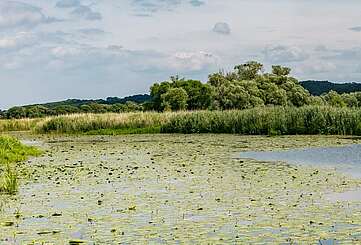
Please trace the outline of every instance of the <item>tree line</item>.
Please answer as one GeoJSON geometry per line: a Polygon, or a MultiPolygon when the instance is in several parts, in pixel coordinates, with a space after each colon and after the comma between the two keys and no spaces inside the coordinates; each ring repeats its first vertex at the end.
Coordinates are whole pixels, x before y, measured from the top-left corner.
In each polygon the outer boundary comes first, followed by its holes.
{"type": "Polygon", "coordinates": [[[138,95],[121,99],[115,97],[104,100],[73,100],[37,105],[14,107],[6,111],[0,111],[0,117],[7,118],[30,118],[77,113],[93,113],[147,111],[159,111],[198,110],[216,110],[245,109],[268,106],[290,106],[299,107],[307,105],[327,105],[339,107],[361,107],[361,92],[357,92],[340,94],[335,91],[331,91],[318,96],[311,95],[298,80],[290,76],[291,68],[275,65],[270,72],[265,72],[263,64],[253,61],[239,65],[235,66],[233,71],[227,72],[222,71],[210,74],[206,83],[196,80],[181,78],[177,76],[172,77],[167,81],[153,84],[150,88],[150,95],[138,95]]]}
{"type": "Polygon", "coordinates": [[[219,72],[209,75],[207,83],[201,83],[200,81],[180,79],[177,77],[173,77],[168,81],[160,83],[156,83],[150,88],[152,100],[151,103],[151,108],[156,111],[179,110],[217,110],[244,109],[267,106],[292,106],[299,107],[307,105],[327,105],[341,107],[357,107],[361,106],[361,92],[339,94],[334,90],[320,96],[312,96],[309,91],[304,88],[298,80],[290,76],[291,68],[280,66],[273,66],[270,73],[265,72],[262,64],[254,61],[235,66],[234,70],[230,72],[219,72]]]}

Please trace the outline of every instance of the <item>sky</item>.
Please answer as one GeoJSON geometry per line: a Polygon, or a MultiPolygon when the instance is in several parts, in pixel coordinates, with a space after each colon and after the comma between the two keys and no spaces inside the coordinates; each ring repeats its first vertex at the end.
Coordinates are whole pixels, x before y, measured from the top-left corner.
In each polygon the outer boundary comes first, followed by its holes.
{"type": "Polygon", "coordinates": [[[134,94],[147,93],[151,84],[164,81],[175,75],[182,77],[196,79],[206,82],[208,74],[222,70],[229,71],[237,64],[253,60],[263,63],[268,71],[273,63],[292,67],[292,75],[301,80],[327,80],[339,82],[352,81],[361,82],[361,1],[357,0],[340,1],[336,0],[22,0],[14,1],[0,0],[0,108],[5,109],[12,106],[61,100],[71,98],[104,98],[112,96],[121,97],[134,94]]]}

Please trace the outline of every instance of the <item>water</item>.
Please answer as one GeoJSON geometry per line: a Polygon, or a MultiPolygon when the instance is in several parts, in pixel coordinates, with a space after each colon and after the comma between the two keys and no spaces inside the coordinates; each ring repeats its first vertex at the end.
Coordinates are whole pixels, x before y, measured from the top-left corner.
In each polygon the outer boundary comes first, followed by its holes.
{"type": "Polygon", "coordinates": [[[244,152],[240,154],[240,158],[249,158],[261,161],[283,161],[291,164],[308,165],[323,167],[330,167],[347,174],[350,174],[354,177],[361,178],[361,144],[357,144],[353,145],[349,145],[342,147],[326,147],[298,149],[293,150],[281,151],[257,152],[258,151],[244,152]]]}
{"type": "MultiPolygon", "coordinates": [[[[328,147],[310,148],[281,151],[276,151],[260,152],[254,151],[241,153],[239,158],[249,158],[261,161],[280,161],[300,165],[310,165],[318,167],[323,167],[332,168],[356,178],[361,178],[361,144],[354,144],[341,147],[328,147]]],[[[331,201],[361,201],[361,189],[357,189],[342,193],[331,193],[325,196],[325,197],[331,201]]]]}

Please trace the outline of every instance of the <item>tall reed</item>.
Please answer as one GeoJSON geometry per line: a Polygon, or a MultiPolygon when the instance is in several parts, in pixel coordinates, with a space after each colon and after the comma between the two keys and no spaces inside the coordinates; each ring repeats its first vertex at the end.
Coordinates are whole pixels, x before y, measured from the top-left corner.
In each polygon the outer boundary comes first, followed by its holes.
{"type": "Polygon", "coordinates": [[[97,133],[101,134],[109,129],[120,130],[133,133],[158,132],[150,129],[158,129],[162,133],[226,133],[253,135],[316,134],[355,135],[361,135],[361,109],[329,107],[307,106],[305,107],[263,107],[244,110],[216,111],[191,111],[185,112],[163,113],[148,112],[144,113],[100,114],[79,114],[49,118],[37,124],[36,131],[42,133],[54,132],[61,133],[81,133],[93,131],[97,133]]]}
{"type": "Polygon", "coordinates": [[[75,114],[55,117],[46,119],[38,124],[35,130],[40,133],[54,132],[59,133],[82,133],[96,130],[111,129],[140,129],[158,127],[167,123],[174,113],[139,112],[137,113],[122,113],[118,114],[114,113],[100,114],[75,114]]]}
{"type": "Polygon", "coordinates": [[[44,119],[1,119],[0,122],[0,132],[15,131],[28,131],[34,128],[37,123],[44,119]]]}
{"type": "Polygon", "coordinates": [[[245,110],[223,111],[202,111],[173,116],[170,121],[162,127],[162,132],[167,133],[228,133],[252,135],[270,135],[277,134],[281,135],[308,134],[322,134],[345,135],[361,135],[361,110],[357,109],[329,107],[306,106],[298,108],[294,107],[270,107],[256,108],[245,110]]]}

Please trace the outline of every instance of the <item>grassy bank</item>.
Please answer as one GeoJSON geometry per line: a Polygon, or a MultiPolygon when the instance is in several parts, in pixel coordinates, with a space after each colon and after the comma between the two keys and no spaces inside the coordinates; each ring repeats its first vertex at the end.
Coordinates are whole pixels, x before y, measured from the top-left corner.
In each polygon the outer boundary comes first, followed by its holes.
{"type": "Polygon", "coordinates": [[[361,135],[361,110],[348,108],[326,107],[307,106],[298,108],[294,107],[266,107],[243,110],[221,111],[202,111],[167,113],[152,113],[154,112],[140,113],[106,114],[81,114],[55,117],[47,119],[37,124],[36,131],[42,133],[54,132],[59,133],[115,134],[160,133],[226,133],[250,135],[283,135],[306,134],[347,135],[361,135]]]}
{"type": "Polygon", "coordinates": [[[7,136],[0,136],[0,193],[14,194],[17,190],[17,180],[18,178],[15,167],[13,164],[19,162],[26,160],[30,156],[37,156],[41,154],[41,151],[33,147],[26,146],[20,143],[17,139],[7,136]]]}

